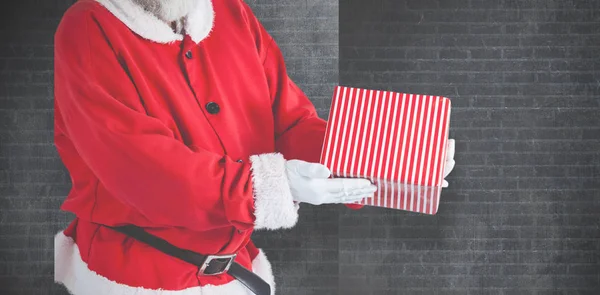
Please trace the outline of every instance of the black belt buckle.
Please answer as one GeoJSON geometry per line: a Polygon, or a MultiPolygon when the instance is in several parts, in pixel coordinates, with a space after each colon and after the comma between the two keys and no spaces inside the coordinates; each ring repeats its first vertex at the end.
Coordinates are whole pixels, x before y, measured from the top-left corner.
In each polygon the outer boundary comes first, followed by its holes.
{"type": "Polygon", "coordinates": [[[233,263],[237,254],[232,254],[230,255],[208,255],[201,266],[198,272],[199,275],[204,275],[208,276],[219,275],[227,272],[233,263]]]}

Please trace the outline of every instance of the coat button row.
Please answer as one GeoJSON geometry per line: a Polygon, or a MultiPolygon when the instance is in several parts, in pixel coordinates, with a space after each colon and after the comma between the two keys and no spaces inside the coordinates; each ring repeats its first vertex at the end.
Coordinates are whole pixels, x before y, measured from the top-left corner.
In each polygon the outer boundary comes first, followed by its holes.
{"type": "Polygon", "coordinates": [[[208,102],[205,107],[208,112],[209,113],[214,115],[215,114],[219,113],[220,109],[220,107],[217,103],[213,102],[208,102]]]}

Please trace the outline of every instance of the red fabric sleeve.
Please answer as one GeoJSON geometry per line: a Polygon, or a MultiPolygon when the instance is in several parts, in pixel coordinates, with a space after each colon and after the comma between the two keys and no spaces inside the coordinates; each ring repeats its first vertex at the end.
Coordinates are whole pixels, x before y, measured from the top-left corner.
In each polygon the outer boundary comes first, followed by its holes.
{"type": "Polygon", "coordinates": [[[298,159],[310,162],[319,162],[326,126],[326,121],[318,117],[315,107],[305,94],[288,76],[283,56],[278,46],[272,37],[265,29],[255,16],[247,4],[242,2],[250,29],[254,35],[259,53],[261,57],[270,92],[275,123],[276,149],[287,159],[298,159]]]}
{"type": "MultiPolygon", "coordinates": [[[[319,117],[315,108],[310,100],[288,75],[283,55],[280,49],[273,38],[266,30],[254,15],[249,7],[244,4],[249,25],[255,35],[257,47],[261,56],[264,61],[263,65],[270,90],[275,125],[276,147],[277,151],[283,154],[286,159],[298,159],[310,162],[319,163],[327,126],[327,122],[319,117]]],[[[361,209],[363,205],[351,204],[345,205],[352,209],[361,209]]]]}
{"type": "MultiPolygon", "coordinates": [[[[55,37],[55,105],[65,124],[64,134],[71,140],[79,155],[109,192],[124,203],[134,208],[157,225],[178,226],[200,231],[228,225],[233,225],[241,229],[249,229],[255,221],[252,176],[260,172],[258,167],[251,172],[251,165],[237,163],[229,157],[207,151],[193,151],[183,143],[175,139],[171,130],[159,120],[146,115],[136,89],[98,24],[90,14],[78,13],[64,17],[55,37]]],[[[284,161],[270,161],[277,155],[268,155],[262,158],[255,157],[255,164],[262,161],[259,166],[269,168],[271,164],[284,161]]],[[[272,179],[262,180],[262,183],[280,179],[281,175],[275,175],[272,179]]],[[[275,202],[261,202],[268,207],[275,202]]],[[[289,206],[294,209],[291,200],[289,206]]]]}

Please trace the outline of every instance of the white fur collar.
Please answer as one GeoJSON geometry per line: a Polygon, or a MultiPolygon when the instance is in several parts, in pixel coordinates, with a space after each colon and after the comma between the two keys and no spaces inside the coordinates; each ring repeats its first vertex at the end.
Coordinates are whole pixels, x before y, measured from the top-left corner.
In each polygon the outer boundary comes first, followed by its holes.
{"type": "MultiPolygon", "coordinates": [[[[144,38],[159,43],[168,43],[183,39],[184,35],[173,32],[170,26],[131,0],[96,0],[126,25],[134,32],[144,38]]],[[[211,0],[198,0],[199,2],[196,9],[184,18],[184,29],[186,34],[189,35],[194,42],[198,43],[207,37],[212,30],[214,19],[214,12],[211,0]]]]}

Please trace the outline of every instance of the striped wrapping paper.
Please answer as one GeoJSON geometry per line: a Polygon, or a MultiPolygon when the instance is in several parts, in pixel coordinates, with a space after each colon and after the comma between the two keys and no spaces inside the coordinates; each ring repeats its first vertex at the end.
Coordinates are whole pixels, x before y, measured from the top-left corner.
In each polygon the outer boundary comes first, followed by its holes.
{"type": "Polygon", "coordinates": [[[434,215],[438,210],[446,151],[450,113],[450,100],[444,97],[373,90],[337,86],[333,96],[326,134],[320,161],[331,170],[334,177],[355,177],[368,178],[378,186],[378,190],[373,197],[364,199],[357,204],[397,209],[434,215]]]}

